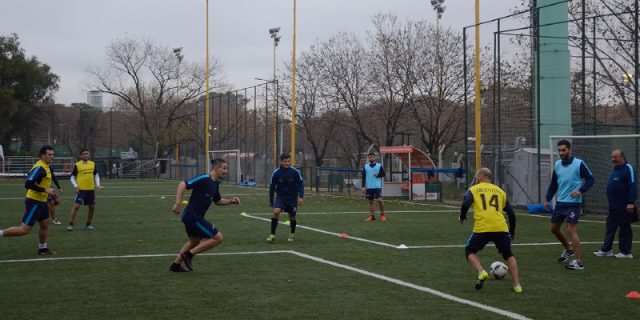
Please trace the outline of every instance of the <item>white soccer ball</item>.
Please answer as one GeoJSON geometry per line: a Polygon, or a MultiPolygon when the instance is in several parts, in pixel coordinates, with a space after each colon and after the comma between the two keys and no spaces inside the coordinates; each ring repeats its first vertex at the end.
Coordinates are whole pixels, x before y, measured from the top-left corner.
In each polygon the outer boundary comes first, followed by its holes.
{"type": "Polygon", "coordinates": [[[497,279],[501,279],[505,277],[507,275],[508,271],[508,267],[502,262],[498,261],[491,263],[489,273],[492,278],[497,279]]]}

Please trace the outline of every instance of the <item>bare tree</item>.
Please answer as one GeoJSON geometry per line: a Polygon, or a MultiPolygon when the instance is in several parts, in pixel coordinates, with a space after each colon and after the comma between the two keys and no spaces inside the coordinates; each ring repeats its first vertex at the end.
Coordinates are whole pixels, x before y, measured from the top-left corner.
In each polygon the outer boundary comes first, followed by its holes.
{"type": "Polygon", "coordinates": [[[326,41],[320,43],[317,49],[319,55],[322,59],[323,66],[321,75],[326,88],[327,95],[331,96],[330,100],[334,100],[340,111],[347,115],[349,120],[346,124],[350,128],[349,132],[360,136],[365,142],[370,144],[379,142],[371,132],[371,123],[367,122],[367,107],[371,101],[369,96],[371,81],[369,65],[369,54],[360,41],[353,34],[339,33],[326,41]]]}
{"type": "MultiPolygon", "coordinates": [[[[600,85],[598,90],[601,102],[613,105],[621,103],[627,113],[628,117],[633,117],[635,113],[633,105],[634,82],[638,79],[633,76],[635,59],[634,52],[635,17],[631,2],[608,0],[590,0],[585,3],[585,13],[589,24],[585,29],[586,55],[596,59],[598,67],[596,73],[597,80],[600,85]],[[596,37],[589,36],[595,27],[596,37]],[[596,16],[595,21],[590,16],[596,16]]],[[[572,35],[569,39],[570,43],[580,49],[582,43],[582,34],[583,30],[581,24],[582,7],[580,2],[570,4],[569,11],[572,22],[572,35]]]]}
{"type": "MultiPolygon", "coordinates": [[[[118,103],[134,110],[140,117],[141,130],[148,137],[153,137],[154,147],[154,160],[157,160],[160,151],[172,145],[175,141],[175,133],[171,130],[173,122],[192,115],[181,111],[188,103],[205,93],[205,68],[202,63],[190,63],[180,60],[170,48],[156,44],[151,40],[138,40],[126,38],[113,40],[106,48],[107,62],[102,66],[91,66],[86,69],[91,78],[88,88],[114,96],[118,103]]],[[[214,59],[210,74],[218,77],[213,82],[212,90],[218,89],[225,86],[219,73],[213,71],[220,69],[217,63],[214,59]]]]}
{"type": "Polygon", "coordinates": [[[393,145],[394,137],[401,131],[407,131],[413,126],[404,121],[407,114],[412,84],[402,80],[411,75],[401,68],[402,59],[415,57],[418,53],[412,51],[406,40],[411,40],[411,28],[404,28],[396,16],[389,14],[380,14],[373,17],[374,32],[369,35],[370,50],[369,59],[371,82],[371,90],[373,101],[371,105],[371,115],[381,124],[380,131],[371,133],[375,138],[375,142],[379,145],[393,145]]]}
{"type": "MultiPolygon", "coordinates": [[[[313,152],[315,166],[322,166],[324,160],[331,142],[335,139],[335,132],[340,118],[336,109],[335,97],[326,94],[322,76],[325,65],[320,52],[311,47],[308,51],[302,52],[297,62],[296,75],[296,105],[301,106],[296,113],[296,124],[304,133],[304,137],[313,152]]],[[[287,109],[291,110],[291,94],[290,85],[281,85],[280,98],[287,109]]],[[[279,78],[285,79],[285,83],[291,83],[291,65],[287,64],[286,73],[279,78]]]]}

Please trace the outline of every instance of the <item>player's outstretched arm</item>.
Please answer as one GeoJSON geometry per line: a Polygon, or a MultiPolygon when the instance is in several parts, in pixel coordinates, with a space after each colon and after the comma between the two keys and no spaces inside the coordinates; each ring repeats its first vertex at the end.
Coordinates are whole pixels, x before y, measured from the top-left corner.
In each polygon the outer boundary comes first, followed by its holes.
{"type": "Polygon", "coordinates": [[[219,206],[232,205],[240,205],[240,199],[237,197],[232,198],[234,199],[221,199],[217,202],[215,204],[219,206]]]}

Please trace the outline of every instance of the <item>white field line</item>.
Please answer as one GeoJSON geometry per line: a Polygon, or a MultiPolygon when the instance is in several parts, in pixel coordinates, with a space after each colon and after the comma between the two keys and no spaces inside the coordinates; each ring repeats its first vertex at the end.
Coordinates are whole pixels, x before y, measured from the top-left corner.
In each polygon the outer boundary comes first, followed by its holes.
{"type": "MultiPolygon", "coordinates": [[[[551,216],[549,215],[545,215],[527,214],[519,214],[525,216],[529,216],[537,218],[545,218],[550,220],[551,216]]],[[[606,221],[592,220],[580,219],[579,221],[580,223],[584,222],[589,223],[606,224],[606,221]]],[[[640,228],[640,224],[634,223],[632,223],[631,226],[633,228],[640,228]]]]}
{"type": "MultiPolygon", "coordinates": [[[[435,245],[422,245],[408,246],[403,244],[397,245],[384,242],[366,239],[349,235],[344,238],[363,242],[382,246],[397,249],[430,249],[453,248],[464,248],[465,244],[435,245]]],[[[301,225],[297,225],[298,228],[309,230],[328,235],[340,237],[340,233],[333,232],[311,227],[301,225]]],[[[512,246],[539,246],[562,245],[558,242],[548,242],[544,243],[512,243],[512,246]]],[[[270,222],[271,220],[267,218],[258,217],[244,212],[239,215],[249,218],[270,222]]],[[[582,244],[602,244],[602,241],[581,241],[582,244]]],[[[633,241],[633,243],[640,243],[640,241],[633,241]]],[[[280,224],[284,224],[284,222],[279,222],[280,224]]]]}
{"type": "MultiPolygon", "coordinates": [[[[393,248],[397,248],[399,246],[379,241],[370,240],[358,237],[348,236],[347,239],[355,240],[387,247],[393,248]]],[[[298,224],[296,228],[301,228],[333,236],[340,237],[340,233],[337,233],[324,230],[305,226],[298,224]]],[[[258,217],[243,212],[241,215],[242,216],[249,218],[270,222],[271,220],[266,218],[258,217]]],[[[279,222],[280,224],[284,224],[283,222],[279,222]]]]}
{"type": "MultiPolygon", "coordinates": [[[[97,194],[96,196],[97,200],[101,199],[118,198],[161,198],[163,197],[169,199],[175,199],[176,194],[156,195],[103,195],[97,194]]],[[[0,201],[9,200],[24,200],[26,197],[12,197],[8,198],[0,198],[0,201]]],[[[228,193],[224,196],[249,196],[249,194],[230,194],[228,193]]],[[[70,196],[62,196],[58,199],[75,199],[75,195],[70,196]]],[[[190,195],[186,194],[184,198],[188,199],[190,195]]]]}
{"type": "MultiPolygon", "coordinates": [[[[408,249],[428,249],[451,248],[463,248],[467,245],[461,244],[457,245],[433,245],[411,246],[407,246],[408,249]]],[[[541,246],[562,245],[558,242],[547,242],[545,243],[512,243],[512,246],[541,246]]],[[[602,244],[602,241],[581,241],[581,244],[602,244]]],[[[633,243],[640,243],[640,241],[633,241],[633,243]]],[[[615,244],[619,243],[616,240],[614,243],[615,244]]]]}
{"type": "MultiPolygon", "coordinates": [[[[385,202],[393,202],[405,204],[427,206],[437,206],[449,208],[454,208],[458,210],[453,210],[453,212],[459,212],[459,206],[455,206],[442,204],[435,204],[427,203],[413,202],[402,200],[389,200],[385,199],[385,202]]],[[[526,213],[519,213],[519,212],[515,215],[523,216],[527,216],[539,218],[545,218],[550,219],[550,215],[541,215],[526,213]]],[[[588,220],[580,219],[580,222],[597,223],[601,224],[605,224],[607,222],[595,220],[588,220]]],[[[319,195],[328,197],[345,198],[353,198],[351,197],[328,194],[324,194],[320,193],[319,195]]],[[[632,224],[631,226],[635,228],[640,228],[640,224],[632,224]]],[[[472,210],[468,212],[471,214],[472,210]]]]}
{"type": "MultiPolygon", "coordinates": [[[[344,214],[358,214],[369,215],[369,211],[344,211],[340,212],[300,212],[296,215],[323,215],[344,214]]],[[[421,210],[398,210],[396,211],[385,211],[385,213],[443,213],[458,212],[451,210],[435,210],[431,211],[421,210]]],[[[263,213],[252,213],[252,215],[272,215],[272,212],[265,212],[263,213]]]]}
{"type": "Polygon", "coordinates": [[[339,268],[344,269],[391,283],[397,285],[428,293],[457,303],[464,304],[490,312],[494,313],[513,319],[531,319],[523,315],[497,308],[455,296],[427,287],[422,286],[368,271],[328,260],[319,257],[313,256],[295,251],[290,252],[300,257],[339,268]]]}
{"type": "MultiPolygon", "coordinates": [[[[456,303],[463,304],[489,312],[495,313],[512,319],[525,320],[531,319],[523,315],[490,306],[442,292],[428,287],[422,286],[368,271],[343,264],[318,257],[290,250],[278,250],[274,251],[238,252],[224,253],[207,253],[199,254],[199,256],[216,256],[239,255],[274,254],[279,254],[283,253],[290,254],[316,262],[357,273],[394,284],[430,294],[456,303]]],[[[176,256],[174,254],[146,254],[144,255],[103,256],[64,257],[56,258],[43,258],[15,260],[0,260],[0,263],[41,262],[48,261],[92,260],[101,259],[128,259],[176,256]]]]}
{"type": "MultiPolygon", "coordinates": [[[[450,208],[455,208],[459,210],[459,206],[455,206],[444,204],[421,203],[419,202],[411,202],[407,200],[406,200],[384,199],[385,202],[390,202],[397,203],[414,205],[427,206],[436,206],[450,208]]],[[[314,193],[314,195],[317,195],[329,197],[342,198],[353,199],[353,197],[343,196],[330,194],[318,193],[314,193]]],[[[364,203],[364,196],[363,198],[362,197],[364,203]]]]}
{"type": "MultiPolygon", "coordinates": [[[[5,263],[31,262],[54,261],[77,260],[85,260],[108,259],[128,259],[143,258],[166,257],[176,257],[176,252],[171,254],[154,254],[132,255],[110,256],[92,256],[70,257],[61,257],[39,258],[28,259],[12,260],[0,260],[0,264],[5,263]]],[[[252,255],[261,254],[284,253],[290,253],[290,251],[284,250],[274,250],[272,251],[239,252],[231,252],[227,253],[223,252],[213,253],[203,253],[197,255],[199,256],[214,256],[237,255],[252,255]]]]}

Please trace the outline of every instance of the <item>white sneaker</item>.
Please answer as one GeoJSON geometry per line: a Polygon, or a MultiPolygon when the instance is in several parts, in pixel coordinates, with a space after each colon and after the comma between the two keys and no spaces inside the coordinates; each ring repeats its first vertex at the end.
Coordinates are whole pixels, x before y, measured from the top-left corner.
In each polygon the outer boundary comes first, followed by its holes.
{"type": "Polygon", "coordinates": [[[611,250],[607,251],[597,250],[599,251],[593,252],[594,257],[595,256],[600,257],[609,257],[614,256],[613,252],[611,250]]]}
{"type": "Polygon", "coordinates": [[[571,270],[583,270],[584,268],[583,264],[580,262],[576,260],[572,260],[569,264],[565,265],[565,268],[571,270]]]}
{"type": "Polygon", "coordinates": [[[622,259],[632,259],[633,257],[633,256],[630,252],[629,254],[617,253],[619,254],[615,254],[615,258],[622,259]]]}

